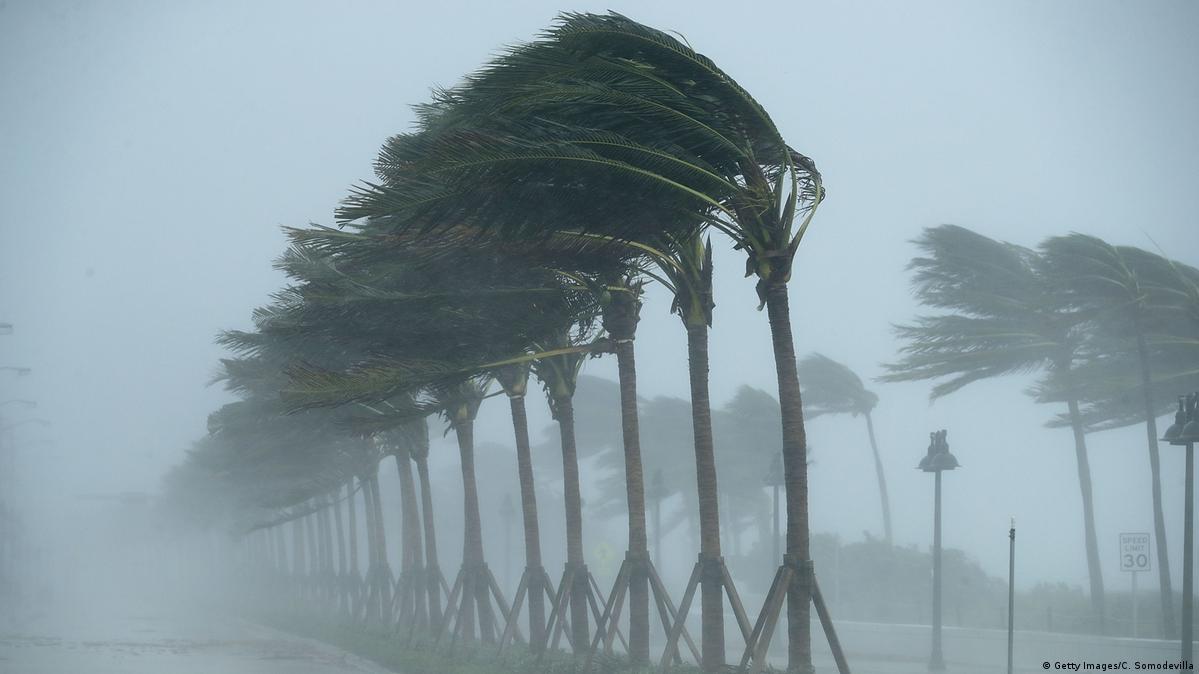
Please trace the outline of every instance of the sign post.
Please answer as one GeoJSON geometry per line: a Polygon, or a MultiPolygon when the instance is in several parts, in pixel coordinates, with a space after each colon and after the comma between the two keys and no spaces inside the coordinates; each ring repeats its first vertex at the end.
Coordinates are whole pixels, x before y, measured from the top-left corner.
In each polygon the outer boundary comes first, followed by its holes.
{"type": "Polygon", "coordinates": [[[1151,568],[1150,545],[1150,533],[1120,533],[1119,538],[1120,562],[1121,571],[1131,572],[1132,626],[1132,637],[1139,637],[1138,615],[1137,576],[1139,572],[1148,572],[1151,568]]]}

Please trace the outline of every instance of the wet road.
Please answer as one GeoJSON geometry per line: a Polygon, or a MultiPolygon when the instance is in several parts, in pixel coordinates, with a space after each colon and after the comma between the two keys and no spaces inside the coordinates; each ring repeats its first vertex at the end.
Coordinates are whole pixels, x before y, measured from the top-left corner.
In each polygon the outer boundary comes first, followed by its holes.
{"type": "Polygon", "coordinates": [[[106,615],[81,612],[69,620],[41,618],[0,626],[0,672],[7,674],[381,674],[390,671],[326,645],[234,619],[186,617],[164,613],[123,612],[106,615]]]}

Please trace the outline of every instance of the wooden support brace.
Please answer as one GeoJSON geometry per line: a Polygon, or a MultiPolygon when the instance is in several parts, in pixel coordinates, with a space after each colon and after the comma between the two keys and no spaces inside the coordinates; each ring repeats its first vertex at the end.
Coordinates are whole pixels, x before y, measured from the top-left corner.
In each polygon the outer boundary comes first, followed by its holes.
{"type": "Polygon", "coordinates": [[[731,575],[722,557],[720,560],[720,567],[722,575],[722,584],[725,590],[736,619],[744,641],[748,644],[751,636],[752,627],[749,621],[743,604],[732,580],[731,575]]]}
{"type": "Polygon", "coordinates": [[[660,661],[660,666],[663,670],[668,669],[673,658],[672,656],[677,657],[678,651],[677,647],[679,639],[685,626],[685,619],[688,614],[702,575],[703,565],[702,558],[694,566],[683,595],[678,614],[673,625],[667,628],[667,635],[666,646],[660,661]]]}
{"type": "Polygon", "coordinates": [[[447,590],[447,595],[446,608],[443,614],[441,625],[438,627],[437,634],[435,638],[435,644],[439,644],[445,635],[455,614],[455,606],[457,597],[462,588],[463,582],[463,572],[460,570],[452,589],[447,590]]]}
{"type": "Polygon", "coordinates": [[[835,630],[832,620],[819,588],[814,573],[811,577],[811,594],[813,603],[821,623],[840,674],[850,674],[849,667],[835,630]]]}
{"type": "Polygon", "coordinates": [[[497,653],[502,652],[509,639],[513,637],[515,627],[520,615],[528,585],[530,570],[526,567],[525,571],[522,575],[518,585],[511,611],[506,618],[505,622],[505,626],[498,645],[497,653]]]}
{"type": "MultiPolygon", "coordinates": [[[[681,617],[676,612],[668,593],[655,568],[651,561],[646,560],[650,583],[659,607],[659,612],[664,632],[668,632],[676,620],[681,621],[681,617]]],[[[682,630],[682,636],[696,663],[700,663],[702,659],[699,651],[684,624],[682,630]]],[[[676,660],[682,659],[676,656],[676,660]]]]}

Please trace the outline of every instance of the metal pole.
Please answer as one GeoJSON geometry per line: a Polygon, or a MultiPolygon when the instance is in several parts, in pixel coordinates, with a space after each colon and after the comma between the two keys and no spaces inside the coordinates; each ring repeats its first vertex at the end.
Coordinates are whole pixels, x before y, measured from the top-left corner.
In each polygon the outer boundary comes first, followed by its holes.
{"type": "Polygon", "coordinates": [[[1008,632],[1007,655],[1007,674],[1012,674],[1013,668],[1014,624],[1014,577],[1015,555],[1015,537],[1016,533],[1013,516],[1011,523],[1009,533],[1009,582],[1008,605],[1008,632]]]}
{"type": "Polygon", "coordinates": [[[1137,577],[1138,573],[1134,569],[1131,574],[1132,614],[1132,637],[1136,639],[1139,635],[1138,622],[1138,598],[1137,577]]]}
{"type": "Polygon", "coordinates": [[[1194,472],[1194,442],[1187,442],[1185,465],[1185,493],[1183,582],[1182,631],[1181,637],[1182,645],[1182,659],[1184,663],[1193,663],[1193,582],[1194,472]]]}
{"type": "Polygon", "coordinates": [[[938,470],[935,474],[934,540],[933,591],[933,606],[932,649],[929,664],[929,670],[936,671],[941,671],[945,669],[942,651],[941,586],[941,479],[942,471],[938,470]]]}

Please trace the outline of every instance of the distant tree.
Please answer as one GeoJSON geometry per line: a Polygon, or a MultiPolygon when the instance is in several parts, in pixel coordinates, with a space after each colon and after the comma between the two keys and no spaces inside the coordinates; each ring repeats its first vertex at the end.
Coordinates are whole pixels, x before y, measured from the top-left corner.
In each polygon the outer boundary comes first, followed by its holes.
{"type": "Polygon", "coordinates": [[[804,383],[803,396],[806,418],[814,418],[827,414],[849,414],[855,417],[861,415],[865,420],[875,466],[883,518],[885,543],[893,544],[891,514],[885,475],[878,448],[871,413],[879,401],[877,394],[866,389],[860,378],[846,366],[818,353],[812,353],[799,362],[800,379],[804,383]]]}

